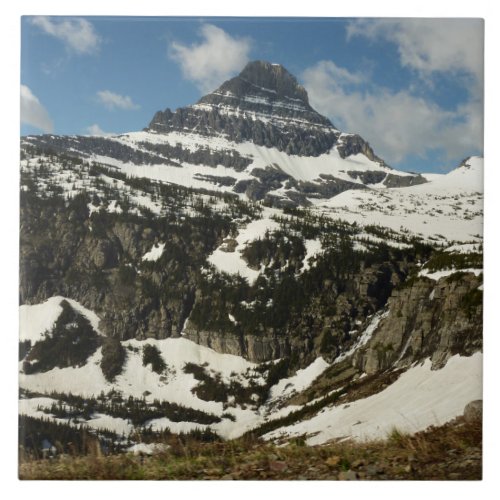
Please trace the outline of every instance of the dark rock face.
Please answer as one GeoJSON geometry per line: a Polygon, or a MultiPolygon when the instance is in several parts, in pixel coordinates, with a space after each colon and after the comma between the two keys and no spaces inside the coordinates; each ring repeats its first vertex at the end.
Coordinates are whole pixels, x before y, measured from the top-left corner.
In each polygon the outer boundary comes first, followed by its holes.
{"type": "Polygon", "coordinates": [[[386,178],[387,174],[385,172],[375,171],[347,171],[348,175],[355,180],[359,179],[365,184],[376,184],[382,181],[386,178]]]}
{"type": "Polygon", "coordinates": [[[219,165],[223,165],[224,167],[231,168],[238,172],[242,171],[251,163],[253,159],[242,156],[236,150],[220,151],[213,151],[209,148],[201,148],[194,151],[184,148],[179,144],[175,146],[167,144],[158,144],[146,142],[140,142],[139,146],[153,153],[165,158],[178,160],[180,162],[185,162],[197,165],[204,165],[212,167],[219,165]]]}
{"type": "Polygon", "coordinates": [[[23,139],[27,143],[36,146],[39,150],[49,154],[57,153],[68,154],[73,157],[77,156],[87,158],[93,154],[107,156],[121,161],[133,163],[137,165],[148,164],[154,165],[161,164],[172,166],[180,166],[179,164],[152,152],[143,151],[110,139],[103,137],[71,136],[57,136],[44,134],[39,136],[29,136],[23,139]]]}
{"type": "Polygon", "coordinates": [[[354,183],[348,181],[342,180],[330,175],[320,174],[320,182],[316,183],[310,182],[304,182],[302,181],[297,183],[300,191],[310,197],[325,198],[329,198],[349,189],[365,189],[365,186],[360,184],[354,183]]]}
{"type": "Polygon", "coordinates": [[[384,263],[362,269],[340,285],[336,285],[333,280],[325,280],[319,285],[318,292],[298,317],[291,319],[284,328],[262,327],[258,333],[248,332],[244,324],[237,327],[235,331],[229,332],[216,331],[198,326],[190,319],[185,326],[184,337],[220,352],[242,356],[254,362],[264,362],[279,358],[294,356],[301,365],[305,366],[321,355],[326,359],[332,360],[349,345],[355,341],[351,334],[361,328],[359,325],[366,322],[365,313],[369,311],[375,311],[384,305],[390,295],[395,283],[399,283],[406,271],[405,265],[384,263]]]}
{"type": "Polygon", "coordinates": [[[233,186],[236,182],[236,178],[229,176],[216,176],[212,175],[194,174],[193,178],[201,180],[210,182],[218,186],[233,186]]]}
{"type": "Polygon", "coordinates": [[[87,199],[81,205],[86,209],[80,214],[80,206],[74,201],[67,207],[62,199],[49,202],[33,198],[21,204],[20,280],[20,303],[39,303],[56,294],[73,298],[98,314],[101,319],[99,328],[105,335],[123,340],[131,338],[165,338],[178,335],[192,307],[198,269],[205,258],[218,244],[222,235],[229,231],[226,223],[219,224],[214,218],[195,221],[180,228],[163,221],[141,220],[129,215],[95,217],[89,222],[86,204],[91,200],[87,199]],[[165,254],[162,261],[143,264],[142,257],[158,241],[165,241],[165,254]],[[137,266],[143,267],[138,273],[137,266]],[[89,223],[94,231],[89,231],[89,223]]]}
{"type": "Polygon", "coordinates": [[[295,77],[288,72],[283,66],[262,61],[255,61],[248,63],[239,76],[242,82],[246,82],[258,88],[270,89],[275,92],[278,98],[286,98],[304,102],[308,105],[308,98],[307,93],[303,87],[299,85],[295,77]]]}
{"type": "Polygon", "coordinates": [[[157,132],[196,130],[196,133],[209,136],[222,134],[228,139],[236,142],[251,141],[258,145],[276,148],[289,154],[297,155],[318,156],[328,151],[336,142],[340,134],[328,119],[318,113],[309,105],[307,92],[283,66],[257,61],[248,64],[238,76],[224,83],[215,91],[201,98],[196,105],[179,109],[173,112],[169,109],[156,113],[148,128],[157,132]]]}
{"type": "Polygon", "coordinates": [[[426,183],[426,179],[419,174],[410,176],[403,176],[391,174],[388,174],[384,181],[385,185],[390,188],[405,187],[426,183]]]}
{"type": "Polygon", "coordinates": [[[337,145],[337,149],[341,157],[344,158],[361,153],[371,160],[378,162],[382,165],[387,166],[384,161],[375,155],[372,148],[370,146],[363,138],[356,134],[342,134],[337,145]]]}
{"type": "Polygon", "coordinates": [[[365,318],[368,311],[376,311],[385,305],[389,312],[380,322],[370,341],[355,353],[352,359],[353,366],[361,372],[372,374],[394,367],[405,367],[430,357],[435,369],[441,368],[451,356],[458,354],[468,356],[482,348],[482,307],[472,309],[467,307],[467,297],[477,289],[482,280],[470,274],[457,281],[443,279],[437,283],[424,277],[405,287],[394,287],[404,279],[403,270],[392,263],[364,269],[345,282],[340,292],[333,283],[325,282],[320,296],[314,298],[306,309],[282,331],[271,328],[265,328],[257,334],[247,333],[243,329],[233,332],[216,332],[201,328],[188,321],[185,332],[187,338],[221,352],[243,356],[251,361],[258,362],[295,355],[303,367],[320,355],[326,359],[332,361],[356,342],[357,336],[353,332],[365,330],[371,320],[365,318]],[[364,315],[357,318],[362,310],[364,315]]]}
{"type": "Polygon", "coordinates": [[[419,174],[406,176],[391,174],[393,173],[387,173],[380,171],[347,171],[349,176],[356,180],[360,180],[365,184],[376,184],[382,182],[386,186],[390,188],[408,187],[410,186],[422,184],[428,182],[425,178],[419,174]]]}

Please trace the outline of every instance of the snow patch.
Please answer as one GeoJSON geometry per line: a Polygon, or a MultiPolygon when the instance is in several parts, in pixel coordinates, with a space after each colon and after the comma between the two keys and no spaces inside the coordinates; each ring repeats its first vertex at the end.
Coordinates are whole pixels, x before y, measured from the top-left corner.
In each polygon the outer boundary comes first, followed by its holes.
{"type": "Polygon", "coordinates": [[[376,313],[367,328],[363,332],[360,336],[355,344],[347,351],[343,353],[334,360],[333,364],[339,363],[347,358],[353,354],[358,349],[367,343],[373,335],[379,324],[381,320],[388,316],[389,311],[376,313]]]}
{"type": "Polygon", "coordinates": [[[91,419],[84,422],[85,426],[98,430],[108,430],[114,432],[119,435],[123,434],[126,435],[130,434],[134,429],[133,424],[128,420],[118,417],[113,417],[109,415],[96,413],[93,414],[91,419]]]}
{"type": "Polygon", "coordinates": [[[321,242],[318,238],[314,240],[305,240],[306,255],[304,256],[302,271],[310,270],[311,264],[310,259],[314,258],[322,251],[322,247],[321,242]]]}
{"type": "Polygon", "coordinates": [[[472,273],[476,276],[483,274],[483,269],[466,268],[468,269],[450,269],[442,270],[431,272],[427,269],[422,269],[418,274],[419,277],[426,277],[433,280],[438,281],[443,278],[451,275],[458,272],[463,273],[472,273]]]}
{"type": "Polygon", "coordinates": [[[152,426],[151,427],[153,431],[162,431],[168,429],[173,433],[188,433],[194,430],[203,430],[209,427],[214,427],[208,425],[191,422],[174,422],[165,417],[150,420],[147,422],[146,427],[152,426]]]}
{"type": "Polygon", "coordinates": [[[463,244],[455,244],[445,249],[446,252],[455,253],[461,253],[465,254],[470,253],[476,253],[481,252],[482,245],[479,243],[467,243],[463,244]]]}
{"type": "Polygon", "coordinates": [[[163,452],[167,450],[169,446],[162,443],[148,443],[150,444],[142,443],[137,443],[126,449],[129,453],[133,453],[135,455],[151,455],[163,452]]]}
{"type": "Polygon", "coordinates": [[[208,261],[216,267],[218,271],[230,274],[238,274],[247,279],[250,284],[253,284],[261,273],[263,269],[259,270],[251,269],[244,260],[241,253],[249,243],[265,236],[266,232],[270,232],[278,230],[280,226],[277,222],[268,217],[264,216],[264,218],[252,221],[239,230],[239,234],[236,238],[237,245],[233,252],[226,252],[219,247],[208,257],[208,261]]]}
{"type": "Polygon", "coordinates": [[[326,370],[330,366],[322,357],[318,357],[315,361],[305,368],[297,371],[295,375],[286,379],[282,379],[270,389],[269,402],[271,403],[278,399],[284,399],[290,396],[295,392],[300,392],[310,386],[314,380],[326,370]]]}
{"type": "Polygon", "coordinates": [[[142,261],[155,261],[159,259],[163,253],[165,247],[165,243],[156,243],[151,249],[151,250],[142,256],[142,261]]]}

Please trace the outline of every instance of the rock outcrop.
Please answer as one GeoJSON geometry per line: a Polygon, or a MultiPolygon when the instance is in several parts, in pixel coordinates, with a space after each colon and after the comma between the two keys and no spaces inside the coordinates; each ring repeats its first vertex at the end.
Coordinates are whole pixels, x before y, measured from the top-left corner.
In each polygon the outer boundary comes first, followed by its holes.
{"type": "Polygon", "coordinates": [[[482,419],[483,411],[483,400],[474,400],[469,403],[465,406],[463,416],[466,422],[474,422],[482,419]]]}
{"type": "MultiPolygon", "coordinates": [[[[306,366],[319,356],[331,361],[355,343],[357,334],[369,324],[367,313],[376,311],[384,306],[394,287],[403,280],[409,268],[406,263],[382,263],[363,268],[345,280],[337,281],[328,278],[318,284],[317,290],[299,314],[294,314],[290,310],[290,319],[281,327],[265,325],[266,320],[264,316],[256,334],[246,325],[231,325],[231,331],[219,331],[207,329],[205,325],[188,320],[184,329],[184,336],[196,342],[220,352],[242,356],[254,362],[263,362],[285,357],[293,357],[300,366],[306,366]]],[[[198,294],[198,302],[207,299],[198,294]]]]}
{"type": "Polygon", "coordinates": [[[174,112],[169,109],[156,113],[147,129],[163,133],[174,131],[196,130],[196,133],[209,136],[222,135],[233,142],[250,141],[260,146],[273,147],[292,155],[317,156],[330,150],[337,140],[340,133],[329,120],[314,110],[309,104],[307,92],[283,66],[261,61],[255,61],[248,64],[238,76],[224,83],[216,90],[200,99],[195,105],[179,109],[174,112]]]}
{"type": "Polygon", "coordinates": [[[468,356],[482,348],[482,292],[479,288],[483,280],[472,273],[461,274],[457,280],[454,274],[436,281],[423,277],[413,280],[405,286],[393,291],[387,303],[388,315],[380,323],[369,343],[355,354],[353,362],[361,370],[369,374],[393,367],[401,367],[430,357],[434,369],[442,367],[450,357],[456,354],[468,356]]]}

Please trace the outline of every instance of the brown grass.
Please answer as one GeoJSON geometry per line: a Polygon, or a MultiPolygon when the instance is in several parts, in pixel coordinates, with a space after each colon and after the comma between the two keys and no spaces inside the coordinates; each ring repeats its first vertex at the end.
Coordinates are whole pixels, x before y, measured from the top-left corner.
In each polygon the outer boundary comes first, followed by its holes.
{"type": "Polygon", "coordinates": [[[305,446],[302,440],[298,439],[283,447],[277,447],[272,444],[247,439],[216,443],[182,442],[172,437],[169,449],[164,453],[149,457],[126,455],[103,456],[61,457],[55,459],[37,460],[23,459],[20,464],[19,473],[20,479],[162,479],[166,480],[205,479],[273,479],[286,480],[307,479],[333,480],[346,478],[346,471],[360,479],[372,480],[376,479],[440,479],[481,479],[481,453],[482,437],[481,422],[466,422],[460,418],[439,428],[432,428],[414,435],[403,434],[395,429],[386,440],[367,443],[335,443],[314,447],[305,446]]]}

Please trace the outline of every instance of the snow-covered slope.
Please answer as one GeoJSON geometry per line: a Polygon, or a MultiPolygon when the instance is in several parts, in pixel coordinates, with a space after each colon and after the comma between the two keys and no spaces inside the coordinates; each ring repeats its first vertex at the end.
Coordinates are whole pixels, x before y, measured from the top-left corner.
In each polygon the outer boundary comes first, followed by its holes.
{"type": "Polygon", "coordinates": [[[482,399],[482,353],[477,353],[470,357],[453,356],[443,369],[433,371],[429,360],[422,364],[413,367],[401,375],[397,381],[379,393],[354,402],[325,408],[312,418],[291,426],[279,429],[266,435],[267,439],[308,435],[307,444],[321,444],[333,439],[352,438],[359,440],[386,438],[393,429],[413,433],[434,425],[441,425],[462,414],[465,406],[472,400],[482,399]]]}
{"type": "Polygon", "coordinates": [[[19,317],[20,322],[19,341],[29,341],[33,344],[42,338],[43,334],[52,328],[62,311],[61,303],[64,299],[78,312],[88,319],[94,330],[99,333],[99,317],[92,311],[86,308],[74,300],[59,296],[55,296],[40,304],[30,305],[25,304],[20,306],[19,317]]]}
{"type": "MultiPolygon", "coordinates": [[[[284,411],[256,407],[232,405],[228,407],[224,403],[200,399],[192,390],[199,384],[192,373],[186,373],[185,366],[190,363],[202,367],[214,376],[218,376],[226,383],[236,382],[247,386],[250,381],[261,386],[265,381],[256,369],[257,365],[238,356],[222,354],[183,338],[141,341],[133,340],[122,342],[127,350],[127,359],[122,373],[112,383],[106,380],[100,368],[102,355],[100,347],[81,367],[55,368],[46,372],[27,375],[23,372],[21,363],[19,380],[21,389],[37,395],[21,398],[19,410],[21,414],[37,417],[51,418],[49,413],[44,413],[41,408],[49,409],[58,400],[48,397],[52,392],[88,397],[94,397],[114,391],[121,393],[124,398],[132,397],[142,399],[148,404],[153,404],[155,400],[166,401],[221,417],[228,412],[232,416],[209,426],[222,436],[229,438],[237,437],[267,420],[281,416],[284,411]],[[153,371],[149,365],[144,366],[142,350],[145,345],[153,345],[158,349],[167,366],[165,373],[159,374],[153,371]],[[47,394],[43,398],[37,394],[47,394]]],[[[39,305],[23,306],[21,328],[22,338],[30,337],[33,341],[40,340],[37,336],[50,327],[49,322],[43,323],[40,319],[43,310],[54,323],[60,312],[58,308],[62,297],[55,297],[39,305]]],[[[274,401],[280,394],[284,396],[307,388],[319,374],[329,366],[322,359],[318,359],[308,368],[299,372],[289,379],[283,379],[272,391],[274,401]]],[[[127,420],[102,414],[94,414],[92,420],[82,422],[88,426],[127,434],[133,430],[133,425],[127,420]]],[[[149,420],[146,426],[152,426],[153,430],[169,429],[173,432],[187,432],[194,429],[205,429],[208,425],[190,421],[174,422],[165,417],[149,420]]],[[[70,300],[73,306],[79,307],[94,320],[97,316],[70,300]]]]}
{"type": "Polygon", "coordinates": [[[315,201],[315,210],[327,216],[361,224],[376,224],[396,230],[404,229],[428,239],[439,239],[443,241],[480,242],[482,238],[483,212],[483,159],[479,157],[470,157],[458,168],[445,175],[434,175],[430,181],[420,185],[389,189],[382,187],[374,187],[368,190],[348,190],[330,199],[315,201]]]}
{"type": "MultiPolygon", "coordinates": [[[[222,137],[207,137],[188,130],[182,134],[176,131],[162,134],[152,131],[140,131],[109,137],[109,139],[120,143],[138,148],[145,144],[180,146],[184,149],[195,152],[208,147],[213,151],[235,151],[252,162],[243,171],[248,174],[239,178],[252,178],[251,173],[254,168],[264,168],[268,166],[276,165],[286,174],[300,181],[318,181],[321,175],[331,175],[343,180],[363,185],[362,181],[348,174],[348,171],[366,172],[371,171],[396,174],[405,177],[414,177],[414,174],[395,170],[386,166],[381,166],[378,162],[371,160],[361,153],[355,154],[345,158],[341,157],[336,146],[329,151],[319,156],[308,156],[292,155],[271,147],[260,146],[250,141],[239,143],[232,142],[222,137]]],[[[232,168],[223,169],[206,166],[200,170],[187,162],[182,165],[193,170],[192,174],[202,173],[216,175],[238,175],[232,168]]],[[[181,184],[189,181],[173,168],[163,166],[163,178],[151,177],[170,182],[177,182],[181,184]]],[[[149,176],[144,170],[134,170],[132,165],[116,163],[130,175],[149,176]]],[[[105,162],[109,161],[109,157],[99,156],[95,159],[105,162]]],[[[161,175],[157,171],[153,176],[161,175]]]]}
{"type": "MultiPolygon", "coordinates": [[[[143,399],[149,405],[156,400],[166,401],[221,417],[221,421],[210,425],[187,421],[175,422],[165,417],[151,419],[145,425],[157,430],[168,428],[173,432],[186,432],[209,427],[225,438],[234,438],[262,424],[287,415],[303,407],[298,405],[282,406],[288,398],[306,389],[331,365],[321,358],[289,378],[283,378],[270,389],[268,402],[262,406],[226,405],[220,402],[202,400],[193,391],[198,382],[192,373],[185,373],[186,362],[196,364],[227,383],[235,381],[247,386],[250,380],[258,384],[265,384],[257,365],[237,356],[221,354],[183,338],[126,342],[127,358],[123,371],[112,383],[105,379],[100,368],[102,356],[100,348],[80,367],[56,368],[43,373],[28,375],[23,373],[21,363],[20,388],[34,395],[21,397],[19,409],[21,414],[63,422],[64,420],[50,415],[50,407],[58,401],[50,397],[51,392],[89,397],[114,391],[124,396],[143,399]],[[165,374],[159,374],[143,364],[142,349],[146,344],[156,346],[167,365],[165,374]],[[232,418],[224,418],[229,413],[232,418]]],[[[477,353],[470,357],[453,356],[441,370],[432,370],[430,361],[414,366],[404,373],[390,386],[378,393],[352,403],[326,407],[311,418],[287,427],[282,427],[266,435],[266,440],[308,434],[308,444],[320,444],[334,438],[372,439],[385,437],[393,428],[414,433],[429,426],[442,424],[461,414],[465,405],[472,400],[481,398],[482,355],[477,353]]],[[[54,297],[41,305],[23,306],[21,326],[22,338],[37,340],[42,331],[50,327],[49,320],[55,322],[62,297],[54,297]],[[41,311],[46,312],[48,320],[41,321],[41,311]]],[[[96,412],[91,419],[81,422],[90,427],[128,434],[135,428],[129,420],[96,412]]],[[[97,316],[74,301],[69,302],[96,324],[97,316]]],[[[367,336],[375,328],[382,316],[377,315],[368,329],[367,336]]],[[[363,345],[363,340],[353,350],[363,345]]]]}

